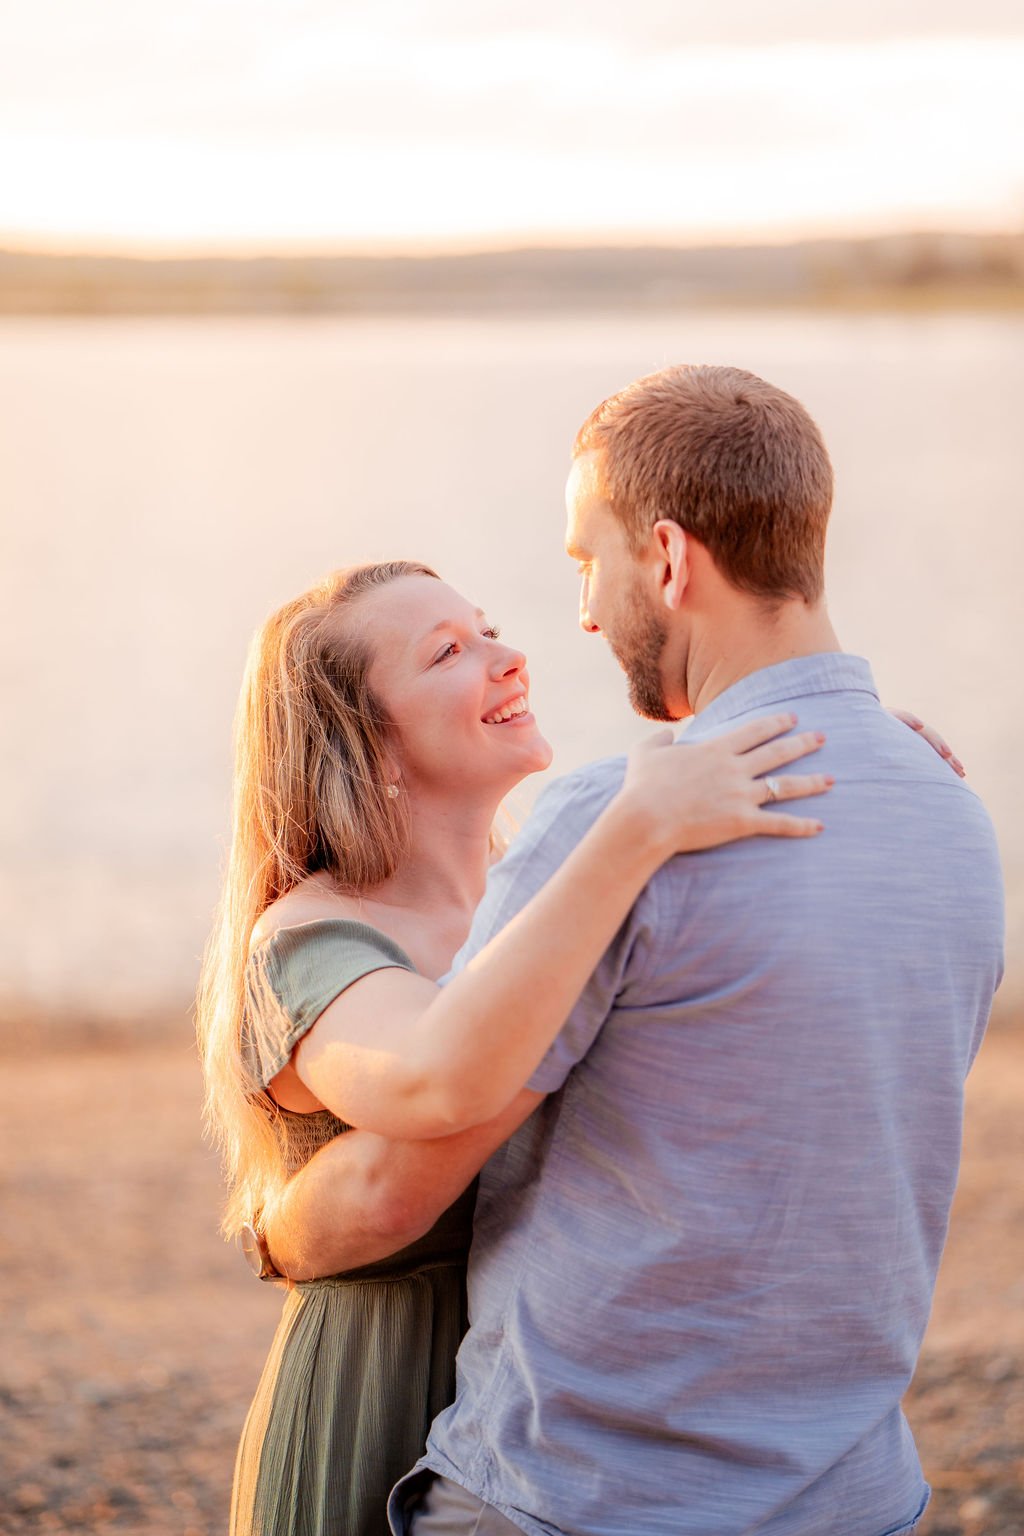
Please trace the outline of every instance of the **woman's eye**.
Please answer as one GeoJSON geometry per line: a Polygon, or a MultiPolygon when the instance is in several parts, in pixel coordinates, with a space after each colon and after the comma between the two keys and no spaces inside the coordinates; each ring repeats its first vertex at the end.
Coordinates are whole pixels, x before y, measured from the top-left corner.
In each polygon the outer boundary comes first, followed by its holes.
{"type": "MultiPolygon", "coordinates": [[[[434,665],[451,658],[459,651],[459,643],[452,641],[434,658],[434,665]]],[[[482,637],[496,641],[500,635],[500,629],[496,626],[492,626],[481,631],[482,637]]]]}

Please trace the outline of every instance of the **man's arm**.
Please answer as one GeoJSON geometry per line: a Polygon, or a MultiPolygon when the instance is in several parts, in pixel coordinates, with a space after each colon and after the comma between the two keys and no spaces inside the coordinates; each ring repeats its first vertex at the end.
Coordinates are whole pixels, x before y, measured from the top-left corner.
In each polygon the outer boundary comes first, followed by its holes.
{"type": "Polygon", "coordinates": [[[340,1135],[317,1153],[289,1182],[264,1212],[265,1236],[276,1268],[293,1280],[306,1280],[355,1268],[383,1259],[422,1236],[466,1188],[489,1157],[523,1123],[545,1095],[525,1088],[495,1120],[450,1137],[429,1141],[403,1142],[356,1130],[340,1135]]]}

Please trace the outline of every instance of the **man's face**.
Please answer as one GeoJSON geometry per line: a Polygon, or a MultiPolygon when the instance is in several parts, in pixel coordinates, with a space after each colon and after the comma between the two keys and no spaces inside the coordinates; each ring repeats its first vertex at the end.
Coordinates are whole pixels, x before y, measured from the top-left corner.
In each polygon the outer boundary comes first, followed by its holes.
{"type": "Polygon", "coordinates": [[[643,562],[630,548],[623,526],[603,496],[597,453],[585,453],[574,461],[566,489],[567,521],[566,551],[577,563],[581,575],[580,624],[586,633],[602,633],[627,677],[631,707],[642,716],[656,720],[675,719],[667,706],[662,678],[662,660],[668,632],[666,618],[656,609],[644,579],[643,562]]]}

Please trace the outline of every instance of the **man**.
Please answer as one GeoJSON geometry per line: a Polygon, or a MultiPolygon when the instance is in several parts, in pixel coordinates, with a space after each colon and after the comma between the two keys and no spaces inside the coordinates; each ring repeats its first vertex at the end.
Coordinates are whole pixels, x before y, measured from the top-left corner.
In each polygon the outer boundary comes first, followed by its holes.
{"type": "MultiPolygon", "coordinates": [[[[979,1043],[1001,971],[1002,893],[991,827],[977,799],[927,747],[881,709],[866,662],[842,655],[823,602],[823,562],[832,473],[818,430],[798,402],[752,375],[729,368],[676,368],[637,382],[599,407],[579,432],[568,490],[568,551],[581,565],[583,628],[604,634],[626,673],[635,708],[654,720],[695,718],[684,740],[715,734],[765,712],[787,709],[827,735],[821,767],[836,776],[822,839],[780,845],[749,841],[674,860],[652,879],[506,1123],[439,1149],[407,1147],[378,1162],[379,1220],[399,1238],[428,1224],[504,1134],[525,1122],[482,1172],[469,1277],[471,1325],[460,1352],[457,1401],[435,1422],[419,1472],[395,1489],[390,1512],[395,1531],[553,1536],[880,1536],[912,1529],[928,1496],[901,1403],[924,1333],[958,1167],[964,1077],[979,1043]]],[[[616,791],[622,763],[594,764],[549,787],[510,853],[493,871],[460,965],[525,903],[616,791]]],[[[309,1165],[270,1236],[276,1253],[303,1222],[319,1231],[325,1269],[339,1257],[324,1229],[335,1218],[355,1229],[344,1262],[359,1262],[359,1221],[309,1165]]]]}

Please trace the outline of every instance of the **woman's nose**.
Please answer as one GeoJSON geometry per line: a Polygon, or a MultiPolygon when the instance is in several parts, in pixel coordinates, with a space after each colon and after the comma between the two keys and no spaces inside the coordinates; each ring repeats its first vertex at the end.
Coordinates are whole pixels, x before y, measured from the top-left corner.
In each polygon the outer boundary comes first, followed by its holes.
{"type": "Polygon", "coordinates": [[[495,660],[491,673],[498,678],[512,675],[524,669],[526,665],[526,658],[523,652],[507,645],[500,645],[501,654],[495,660]]]}

